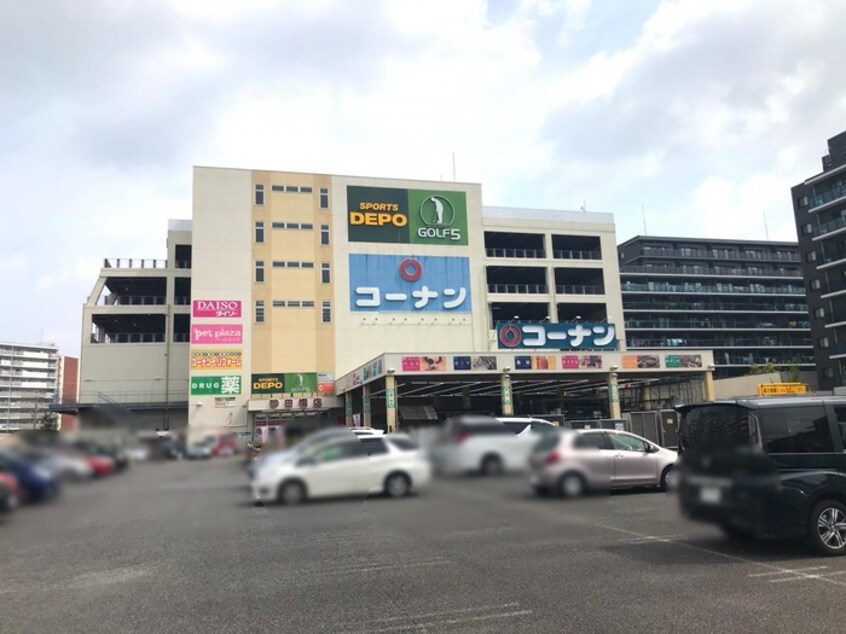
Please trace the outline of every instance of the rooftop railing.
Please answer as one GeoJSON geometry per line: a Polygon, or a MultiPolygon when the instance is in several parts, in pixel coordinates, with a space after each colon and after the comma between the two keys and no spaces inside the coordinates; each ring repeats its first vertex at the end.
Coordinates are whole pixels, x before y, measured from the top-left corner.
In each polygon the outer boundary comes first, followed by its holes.
{"type": "Polygon", "coordinates": [[[123,258],[104,258],[103,268],[132,269],[163,269],[167,268],[167,261],[159,259],[123,258]]]}

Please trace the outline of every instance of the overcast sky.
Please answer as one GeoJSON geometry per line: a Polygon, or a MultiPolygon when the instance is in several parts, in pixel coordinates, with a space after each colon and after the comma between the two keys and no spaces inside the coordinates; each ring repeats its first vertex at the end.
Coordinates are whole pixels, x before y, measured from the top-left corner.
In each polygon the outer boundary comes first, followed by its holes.
{"type": "Polygon", "coordinates": [[[191,217],[191,166],[208,165],[426,179],[452,179],[452,151],[456,153],[458,180],[483,183],[484,204],[562,209],[614,212],[619,242],[643,231],[641,206],[645,206],[649,234],[764,239],[764,211],[771,239],[795,239],[789,187],[819,170],[827,139],[846,129],[846,2],[840,0],[788,1],[468,0],[371,2],[363,0],[316,0],[58,1],[0,0],[0,340],[57,342],[66,354],[79,353],[81,310],[104,257],[165,257],[166,219],[191,217]]]}

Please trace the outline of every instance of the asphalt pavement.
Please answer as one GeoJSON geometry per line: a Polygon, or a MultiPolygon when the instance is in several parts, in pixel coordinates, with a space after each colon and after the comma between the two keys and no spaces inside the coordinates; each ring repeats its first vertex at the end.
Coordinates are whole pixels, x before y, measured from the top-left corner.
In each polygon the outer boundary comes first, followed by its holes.
{"type": "Polygon", "coordinates": [[[846,559],[815,558],[794,542],[731,543],[715,528],[686,522],[679,515],[672,495],[644,489],[576,503],[534,498],[524,477],[438,479],[423,494],[405,499],[332,500],[292,507],[253,507],[240,463],[232,458],[209,461],[141,464],[114,478],[68,488],[59,502],[23,509],[0,523],[0,630],[4,632],[586,632],[843,632],[841,606],[846,598],[846,559]]]}

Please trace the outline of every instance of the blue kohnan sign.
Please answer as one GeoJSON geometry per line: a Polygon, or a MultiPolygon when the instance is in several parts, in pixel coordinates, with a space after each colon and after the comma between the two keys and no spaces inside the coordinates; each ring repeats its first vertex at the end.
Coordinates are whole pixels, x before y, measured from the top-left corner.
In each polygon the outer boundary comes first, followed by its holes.
{"type": "Polygon", "coordinates": [[[370,254],[349,254],[350,293],[350,307],[352,311],[391,312],[443,312],[466,313],[471,311],[469,258],[465,257],[409,256],[370,254]]]}
{"type": "Polygon", "coordinates": [[[530,324],[518,323],[501,323],[497,325],[497,340],[499,349],[545,349],[568,350],[594,350],[598,349],[609,350],[617,348],[617,342],[615,325],[607,323],[552,323],[530,324]]]}

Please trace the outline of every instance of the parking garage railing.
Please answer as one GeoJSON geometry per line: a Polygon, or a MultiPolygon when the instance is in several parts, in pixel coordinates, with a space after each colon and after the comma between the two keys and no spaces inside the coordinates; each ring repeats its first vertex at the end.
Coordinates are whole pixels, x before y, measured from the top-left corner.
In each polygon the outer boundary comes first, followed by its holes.
{"type": "Polygon", "coordinates": [[[507,248],[486,248],[486,255],[489,257],[524,258],[545,258],[545,253],[543,249],[529,249],[507,248]]]}
{"type": "Polygon", "coordinates": [[[548,287],[544,284],[511,284],[489,283],[488,286],[488,292],[495,293],[528,294],[544,294],[548,292],[548,287]]]}
{"type": "Polygon", "coordinates": [[[159,259],[129,258],[105,258],[103,268],[134,269],[163,269],[167,268],[167,261],[159,259]]]}
{"type": "Polygon", "coordinates": [[[594,260],[601,260],[601,252],[596,250],[553,250],[553,258],[558,259],[594,260]]]}
{"type": "Polygon", "coordinates": [[[605,292],[603,286],[593,285],[556,285],[556,292],[563,294],[592,295],[601,295],[605,292]]]}

